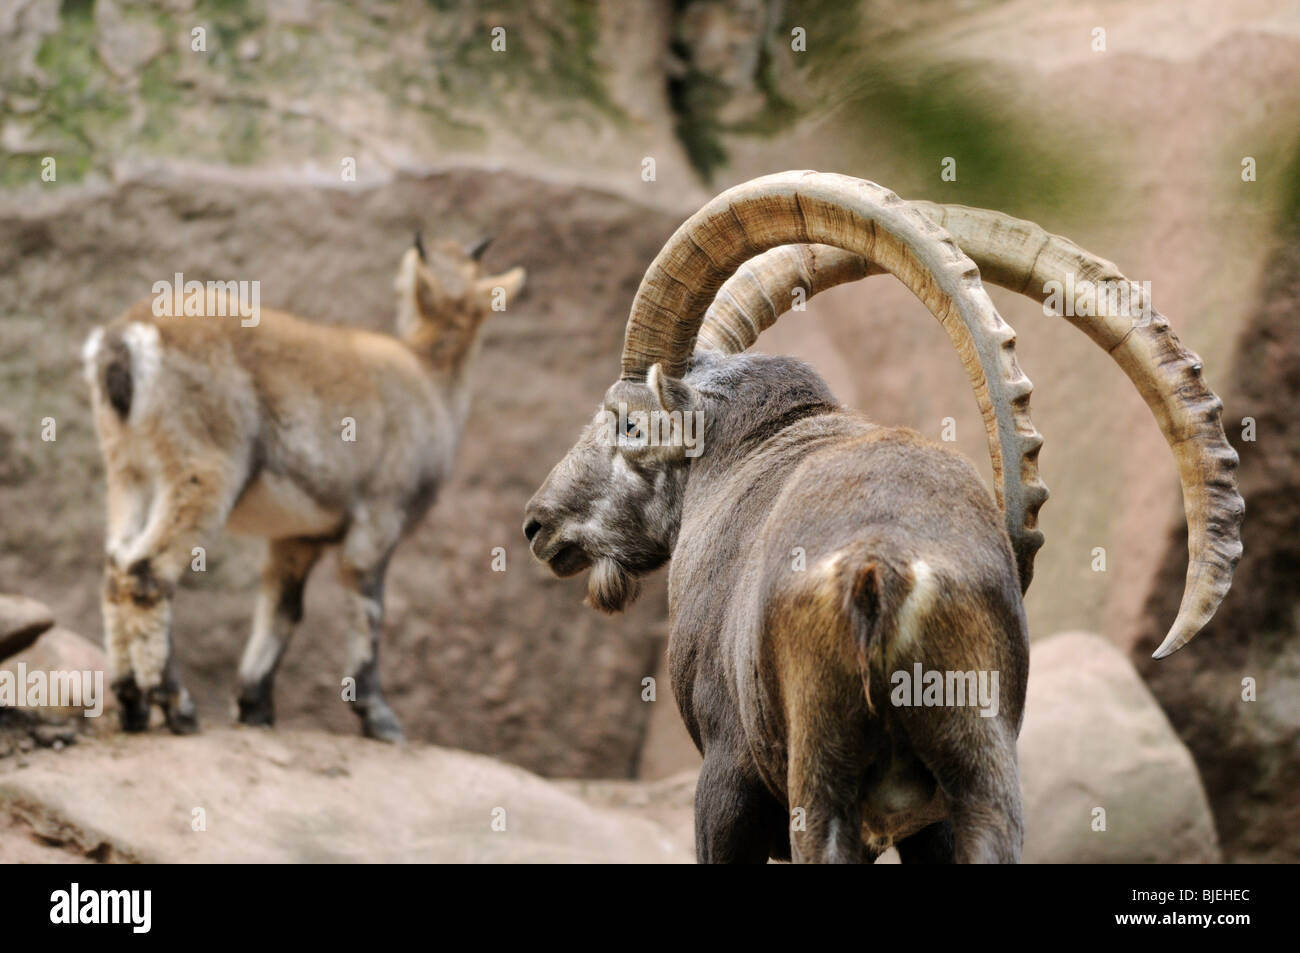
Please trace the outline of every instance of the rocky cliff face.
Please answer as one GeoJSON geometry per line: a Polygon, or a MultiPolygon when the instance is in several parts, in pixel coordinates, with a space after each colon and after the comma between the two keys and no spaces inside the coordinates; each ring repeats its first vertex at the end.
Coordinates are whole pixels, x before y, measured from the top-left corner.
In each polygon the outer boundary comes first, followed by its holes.
{"type": "MultiPolygon", "coordinates": [[[[1236,586],[1196,646],[1159,665],[1143,658],[1141,670],[1198,760],[1232,859],[1254,858],[1294,863],[1300,856],[1294,832],[1300,804],[1300,593],[1296,590],[1300,572],[1300,505],[1296,487],[1300,476],[1300,422],[1292,409],[1300,404],[1300,219],[1289,213],[1280,227],[1278,248],[1268,262],[1252,317],[1244,330],[1228,405],[1254,422],[1253,440],[1240,440],[1241,488],[1249,518],[1242,534],[1245,548],[1236,586]]],[[[1176,604],[1176,592],[1185,567],[1174,555],[1183,541],[1175,530],[1147,604],[1148,620],[1163,619],[1176,604]]],[[[1158,644],[1154,621],[1147,623],[1137,644],[1142,649],[1158,644]]]]}

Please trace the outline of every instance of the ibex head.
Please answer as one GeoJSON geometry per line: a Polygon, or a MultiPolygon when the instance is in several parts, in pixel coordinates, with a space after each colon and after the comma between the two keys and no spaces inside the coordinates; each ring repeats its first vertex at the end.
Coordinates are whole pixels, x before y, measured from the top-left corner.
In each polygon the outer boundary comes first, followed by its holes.
{"type": "Polygon", "coordinates": [[[495,310],[501,310],[520,293],[525,281],[525,270],[517,267],[499,275],[484,274],[480,259],[491,239],[483,240],[468,250],[452,240],[440,240],[426,244],[418,232],[413,243],[403,256],[395,283],[397,298],[397,332],[409,342],[439,351],[455,350],[465,344],[467,336],[472,337],[482,319],[495,310]]]}
{"type": "Polygon", "coordinates": [[[524,530],[534,554],[560,576],[569,576],[591,566],[587,599],[592,606],[606,612],[620,611],[637,595],[637,577],[659,567],[669,559],[679,527],[688,463],[702,445],[703,435],[696,422],[700,399],[687,382],[669,377],[655,365],[644,382],[616,381],[574,446],[555,467],[529,503],[524,530]]]}

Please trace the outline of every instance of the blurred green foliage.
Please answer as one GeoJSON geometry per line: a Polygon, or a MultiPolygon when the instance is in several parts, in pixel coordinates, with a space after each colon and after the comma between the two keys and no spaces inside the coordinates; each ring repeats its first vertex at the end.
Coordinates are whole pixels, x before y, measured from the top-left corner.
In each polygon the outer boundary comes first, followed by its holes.
{"type": "Polygon", "coordinates": [[[557,0],[542,7],[522,0],[504,0],[485,10],[476,0],[428,0],[432,13],[412,24],[402,3],[374,0],[362,5],[318,4],[319,24],[272,23],[264,0],[197,0],[188,12],[158,2],[118,0],[116,14],[127,21],[156,29],[163,46],[133,77],[114,76],[103,60],[95,0],[61,0],[58,29],[42,38],[34,61],[40,75],[20,75],[14,62],[0,63],[5,95],[0,101],[0,126],[12,120],[34,147],[0,152],[0,187],[39,182],[42,153],[57,156],[59,184],[76,183],[92,171],[106,173],[116,159],[129,155],[166,156],[241,164],[254,163],[285,139],[323,153],[356,144],[328,104],[335,90],[338,102],[378,92],[387,97],[393,111],[419,114],[440,148],[475,147],[484,142],[480,116],[493,110],[527,134],[528,127],[555,119],[580,121],[592,129],[626,121],[609,95],[598,55],[600,25],[596,0],[557,0]],[[393,56],[394,35],[413,30],[421,43],[393,56]],[[489,30],[498,25],[507,29],[507,54],[492,51],[489,30]],[[191,30],[206,29],[206,50],[191,51],[191,30]],[[547,111],[528,110],[525,104],[540,97],[548,99],[547,111]]]}

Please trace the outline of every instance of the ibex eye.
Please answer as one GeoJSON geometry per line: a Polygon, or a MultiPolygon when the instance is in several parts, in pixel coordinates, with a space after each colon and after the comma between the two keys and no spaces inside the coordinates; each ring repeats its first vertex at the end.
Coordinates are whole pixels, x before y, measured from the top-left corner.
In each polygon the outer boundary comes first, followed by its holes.
{"type": "Polygon", "coordinates": [[[640,439],[640,430],[638,425],[630,420],[625,421],[625,434],[635,439],[640,439]]]}

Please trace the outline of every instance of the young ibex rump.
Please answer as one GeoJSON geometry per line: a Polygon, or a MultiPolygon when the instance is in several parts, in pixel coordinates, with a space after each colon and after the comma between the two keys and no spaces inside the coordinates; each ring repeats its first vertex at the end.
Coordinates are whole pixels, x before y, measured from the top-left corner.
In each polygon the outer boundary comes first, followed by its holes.
{"type": "Polygon", "coordinates": [[[475,252],[446,241],[425,248],[419,238],[402,259],[396,282],[398,336],[310,323],[266,308],[254,322],[209,299],[202,316],[157,316],[147,299],[89,337],[84,353],[97,431],[108,475],[108,524],[102,609],[108,662],[124,729],[146,729],[153,704],[161,706],[172,732],[196,730],[195,708],[181,681],[170,633],[174,590],[203,534],[221,527],[269,540],[252,630],[240,664],[239,717],[246,724],[273,723],[272,680],[300,613],[306,578],[326,547],[337,544],[340,578],[350,597],[348,660],[353,706],[368,736],[399,740],[401,727],[381,694],[377,664],[385,568],[398,541],[427,511],[452,464],[469,408],[468,372],[478,348],[480,325],[497,300],[513,299],[524,283],[522,268],[497,276],[483,275],[475,252]]]}
{"type": "Polygon", "coordinates": [[[528,504],[524,529],[535,555],[561,576],[592,568],[587,597],[600,610],[618,611],[635,595],[637,578],[671,559],[669,668],[678,705],[704,760],[696,794],[696,850],[703,861],[867,861],[894,844],[905,861],[1015,861],[1021,853],[1022,819],[1015,750],[1025,695],[1029,648],[1022,599],[1042,537],[1035,524],[1046,494],[1035,465],[1041,441],[1028,416],[1030,386],[1013,357],[1013,333],[995,312],[980,277],[1041,298],[1045,282],[1067,275],[1121,281],[1125,317],[1109,313],[1076,322],[1118,361],[1153,408],[1179,464],[1190,528],[1191,567],[1182,611],[1158,655],[1175,650],[1200,630],[1226,593],[1240,549],[1241,500],[1235,489],[1236,456],[1222,432],[1219,402],[1201,381],[1199,359],[1182,347],[1157,313],[1114,268],[1039,228],[992,212],[907,203],[875,184],[840,176],[796,171],[758,179],[724,193],[682,225],[642,280],[627,328],[621,371],[596,418],[528,504]],[[807,294],[882,270],[897,276],[931,309],[957,348],[984,417],[1002,516],[968,460],[909,431],[879,426],[837,404],[821,379],[799,361],[741,353],[779,316],[796,285],[807,294]],[[947,696],[936,705],[894,704],[898,677],[917,672],[989,677],[994,696],[978,707],[947,696]],[[678,413],[703,415],[702,445],[686,453],[678,413]]]}

